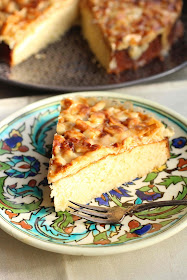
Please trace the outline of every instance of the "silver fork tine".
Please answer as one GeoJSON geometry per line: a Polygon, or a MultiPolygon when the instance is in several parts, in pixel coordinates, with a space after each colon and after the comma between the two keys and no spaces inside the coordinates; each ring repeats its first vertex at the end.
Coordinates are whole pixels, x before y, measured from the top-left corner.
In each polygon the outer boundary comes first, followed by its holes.
{"type": "Polygon", "coordinates": [[[109,219],[95,218],[91,216],[85,215],[78,212],[74,213],[70,212],[72,214],[87,220],[90,221],[102,224],[106,224],[107,222],[107,224],[111,222],[109,219]]]}
{"type": "Polygon", "coordinates": [[[79,212],[91,215],[98,217],[108,218],[109,216],[107,212],[106,213],[95,211],[94,211],[90,209],[77,208],[72,206],[70,206],[68,207],[76,211],[80,211],[79,212]]]}
{"type": "Polygon", "coordinates": [[[95,206],[82,204],[75,202],[73,202],[69,200],[69,202],[70,202],[75,205],[81,207],[88,209],[94,210],[102,212],[107,212],[107,211],[106,207],[102,207],[98,206],[100,207],[95,206]]]}

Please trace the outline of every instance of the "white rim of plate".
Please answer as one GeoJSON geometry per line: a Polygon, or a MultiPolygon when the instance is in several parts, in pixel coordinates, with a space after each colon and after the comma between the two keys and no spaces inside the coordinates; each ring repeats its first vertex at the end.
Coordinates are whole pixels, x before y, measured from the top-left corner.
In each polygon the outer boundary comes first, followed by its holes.
{"type": "MultiPolygon", "coordinates": [[[[121,244],[114,245],[107,247],[102,246],[91,248],[93,247],[84,247],[84,245],[81,245],[55,244],[44,241],[28,235],[20,230],[13,227],[7,221],[0,217],[0,228],[2,229],[10,235],[28,245],[41,249],[57,253],[72,255],[96,256],[109,255],[123,253],[140,249],[153,245],[166,239],[176,234],[182,230],[187,226],[187,214],[178,222],[168,229],[155,236],[153,235],[146,239],[140,239],[133,243],[121,244]]],[[[93,91],[88,92],[80,92],[64,94],[59,95],[43,99],[25,107],[12,114],[0,122],[0,129],[8,123],[23,114],[32,110],[48,104],[56,102],[67,97],[83,96],[88,97],[98,96],[114,98],[120,98],[137,102],[150,106],[157,110],[159,109],[168,114],[171,115],[187,126],[187,120],[182,116],[178,113],[158,103],[142,98],[135,96],[127,95],[119,93],[113,92],[93,91]]]]}

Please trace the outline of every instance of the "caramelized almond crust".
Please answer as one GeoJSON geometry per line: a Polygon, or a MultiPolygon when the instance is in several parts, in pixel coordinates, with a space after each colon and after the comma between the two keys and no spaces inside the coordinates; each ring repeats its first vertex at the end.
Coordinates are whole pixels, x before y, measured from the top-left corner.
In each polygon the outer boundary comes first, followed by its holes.
{"type": "Polygon", "coordinates": [[[130,1],[126,0],[122,1],[108,0],[81,0],[81,8],[83,31],[84,36],[87,39],[92,50],[96,55],[101,64],[106,68],[109,73],[118,73],[127,69],[140,67],[157,57],[163,58],[167,53],[174,42],[183,35],[183,28],[181,23],[178,19],[181,13],[182,7],[182,0],[134,0],[130,1]],[[92,33],[95,27],[95,31],[100,37],[100,42],[103,42],[101,46],[93,41],[88,29],[92,28],[92,33]],[[104,48],[107,58],[103,58],[103,50],[104,48]],[[102,49],[102,54],[100,53],[102,49]]]}
{"type": "Polygon", "coordinates": [[[94,22],[97,23],[102,31],[103,35],[108,42],[112,50],[118,50],[126,49],[130,47],[143,45],[151,42],[159,35],[164,33],[165,29],[171,29],[181,13],[182,7],[182,0],[131,0],[133,1],[125,0],[121,1],[111,0],[83,0],[81,5],[87,5],[91,11],[94,19],[94,22]]]}
{"type": "Polygon", "coordinates": [[[54,136],[52,158],[50,162],[48,177],[49,183],[54,182],[60,179],[76,173],[83,168],[94,162],[96,162],[104,158],[109,155],[116,155],[124,152],[129,151],[138,146],[154,143],[161,141],[172,135],[174,131],[165,128],[163,124],[152,116],[144,113],[140,110],[135,110],[130,102],[122,103],[110,100],[101,100],[93,98],[79,98],[73,99],[64,99],[61,103],[61,110],[58,121],[57,128],[57,134],[54,136]]]}
{"type": "Polygon", "coordinates": [[[23,32],[27,27],[28,25],[36,20],[40,17],[45,15],[46,12],[52,12],[53,9],[57,9],[59,6],[65,4],[60,0],[40,0],[36,1],[32,0],[1,0],[0,5],[0,30],[1,38],[9,42],[11,47],[18,41],[22,39],[23,32]]]}
{"type": "Polygon", "coordinates": [[[172,45],[176,42],[178,38],[182,37],[184,33],[183,23],[179,20],[178,20],[168,35],[167,39],[168,41],[168,50],[163,50],[162,40],[161,36],[159,36],[151,42],[150,42],[149,46],[142,54],[137,60],[131,58],[127,50],[123,50],[114,52],[112,56],[112,60],[114,63],[115,67],[114,67],[108,71],[111,73],[119,73],[125,70],[130,69],[136,69],[143,66],[151,61],[155,58],[157,57],[161,60],[163,60],[165,55],[172,45]]]}

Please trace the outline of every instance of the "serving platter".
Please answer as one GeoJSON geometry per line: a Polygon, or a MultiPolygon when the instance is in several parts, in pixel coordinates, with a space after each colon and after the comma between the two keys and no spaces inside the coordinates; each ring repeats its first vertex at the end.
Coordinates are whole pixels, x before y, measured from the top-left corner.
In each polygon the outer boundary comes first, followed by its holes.
{"type": "MultiPolygon", "coordinates": [[[[14,237],[30,245],[46,250],[61,253],[80,255],[103,255],[120,253],[138,249],[154,244],[177,233],[187,225],[187,210],[186,206],[164,207],[141,212],[131,217],[125,217],[122,224],[110,225],[100,225],[84,220],[72,215],[66,211],[55,213],[50,194],[50,190],[46,179],[52,141],[56,126],[59,109],[60,100],[68,96],[74,98],[75,94],[61,95],[39,101],[24,108],[6,119],[0,123],[0,227],[14,237]]],[[[137,178],[133,181],[125,183],[117,189],[111,191],[93,200],[91,204],[110,207],[126,201],[138,204],[153,201],[175,199],[187,199],[187,162],[186,149],[187,145],[186,130],[186,120],[176,113],[158,104],[136,97],[121,94],[106,92],[77,93],[81,96],[96,96],[100,98],[109,98],[123,102],[128,100],[133,103],[135,107],[140,107],[147,112],[153,113],[167,125],[172,126],[175,130],[175,135],[170,141],[171,157],[165,165],[142,178],[137,178]]]]}
{"type": "Polygon", "coordinates": [[[93,90],[119,88],[149,81],[166,76],[181,69],[187,65],[187,17],[185,13],[182,18],[185,29],[184,37],[175,44],[164,61],[156,59],[147,65],[135,71],[131,70],[126,71],[118,75],[111,74],[107,74],[105,70],[97,63],[95,58],[89,48],[87,42],[82,38],[80,27],[77,26],[72,28],[61,40],[49,46],[37,55],[31,57],[27,60],[19,65],[11,68],[5,63],[0,63],[0,81],[10,85],[15,85],[33,89],[60,91],[70,92],[72,91],[93,90]]]}

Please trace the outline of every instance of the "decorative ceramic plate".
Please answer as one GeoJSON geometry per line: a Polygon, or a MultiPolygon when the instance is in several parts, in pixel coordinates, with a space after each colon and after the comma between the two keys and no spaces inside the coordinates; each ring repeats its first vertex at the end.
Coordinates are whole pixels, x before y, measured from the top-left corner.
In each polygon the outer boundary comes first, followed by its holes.
{"type": "MultiPolygon", "coordinates": [[[[46,177],[52,142],[56,126],[60,100],[68,95],[62,95],[43,100],[26,107],[0,123],[0,224],[2,228],[11,235],[28,244],[47,250],[62,253],[82,255],[99,255],[119,253],[137,249],[154,244],[169,237],[183,229],[187,223],[187,210],[186,206],[163,207],[140,212],[131,217],[125,217],[122,224],[101,225],[81,219],[66,212],[55,212],[52,201],[49,197],[50,192],[46,177]]],[[[166,125],[172,126],[175,130],[175,137],[170,141],[171,157],[165,165],[153,171],[143,178],[137,178],[133,181],[125,183],[118,188],[102,195],[91,202],[96,205],[110,207],[128,201],[137,204],[153,201],[175,199],[187,199],[187,161],[186,152],[187,144],[185,119],[176,113],[157,104],[138,98],[115,93],[103,92],[92,92],[90,93],[78,93],[83,96],[97,96],[101,98],[106,97],[117,100],[123,103],[126,99],[133,102],[134,106],[140,107],[149,112],[153,113],[166,125]]],[[[72,97],[77,94],[68,94],[72,97]]]]}
{"type": "Polygon", "coordinates": [[[106,73],[105,69],[98,64],[93,54],[90,50],[86,41],[82,37],[80,27],[74,27],[62,37],[62,39],[55,43],[50,45],[38,55],[30,57],[29,59],[18,65],[12,68],[3,63],[0,63],[0,81],[3,81],[11,85],[17,85],[29,88],[37,88],[41,90],[67,91],[71,92],[85,90],[96,90],[117,88],[136,84],[149,81],[158,78],[163,77],[181,69],[187,65],[187,16],[184,14],[182,18],[185,28],[185,32],[184,37],[179,40],[172,48],[165,60],[163,61],[156,59],[142,68],[138,69],[137,71],[129,70],[117,75],[106,73]]]}

